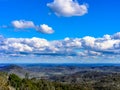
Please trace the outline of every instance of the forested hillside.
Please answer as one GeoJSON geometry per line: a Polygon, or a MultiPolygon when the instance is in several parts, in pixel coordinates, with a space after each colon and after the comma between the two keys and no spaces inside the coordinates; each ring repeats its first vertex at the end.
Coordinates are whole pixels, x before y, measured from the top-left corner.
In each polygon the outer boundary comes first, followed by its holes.
{"type": "MultiPolygon", "coordinates": [[[[66,78],[59,78],[59,80],[54,81],[43,79],[29,78],[29,74],[26,73],[25,76],[25,78],[21,78],[15,74],[9,74],[9,75],[6,73],[0,72],[0,90],[120,90],[120,74],[114,74],[106,75],[102,76],[101,74],[101,78],[99,75],[99,79],[94,80],[96,79],[94,78],[98,76],[95,76],[91,78],[91,74],[94,74],[90,72],[89,74],[81,74],[83,75],[83,79],[82,81],[80,80],[76,80],[76,77],[80,77],[79,74],[76,74],[76,76],[67,77],[66,75],[66,78]],[[65,81],[67,82],[63,82],[63,80],[65,81]],[[71,83],[70,81],[71,79],[71,83]],[[88,76],[85,76],[86,75],[88,76]]],[[[93,75],[97,75],[99,74],[95,74],[93,75]]]]}

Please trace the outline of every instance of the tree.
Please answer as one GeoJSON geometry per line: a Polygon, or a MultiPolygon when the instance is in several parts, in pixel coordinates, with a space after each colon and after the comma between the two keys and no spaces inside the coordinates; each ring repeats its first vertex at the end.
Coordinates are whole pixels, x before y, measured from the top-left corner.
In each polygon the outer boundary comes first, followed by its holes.
{"type": "Polygon", "coordinates": [[[10,74],[8,79],[11,86],[15,87],[16,89],[22,85],[22,82],[21,77],[20,79],[17,75],[13,74],[10,74]]]}

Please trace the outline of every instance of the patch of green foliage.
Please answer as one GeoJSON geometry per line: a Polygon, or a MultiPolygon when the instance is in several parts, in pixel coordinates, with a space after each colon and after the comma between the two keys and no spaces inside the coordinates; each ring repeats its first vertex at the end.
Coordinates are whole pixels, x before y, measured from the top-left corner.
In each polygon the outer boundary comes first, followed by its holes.
{"type": "Polygon", "coordinates": [[[93,80],[89,81],[85,81],[76,83],[72,82],[70,83],[64,82],[54,81],[50,81],[43,79],[37,79],[35,78],[29,79],[29,75],[28,74],[24,75],[26,76],[25,78],[21,78],[15,74],[11,74],[9,75],[5,73],[2,73],[1,71],[0,76],[0,90],[120,90],[120,75],[118,74],[105,76],[105,77],[100,78],[100,80],[92,81],[93,80]],[[10,88],[13,87],[12,89],[10,88]]]}

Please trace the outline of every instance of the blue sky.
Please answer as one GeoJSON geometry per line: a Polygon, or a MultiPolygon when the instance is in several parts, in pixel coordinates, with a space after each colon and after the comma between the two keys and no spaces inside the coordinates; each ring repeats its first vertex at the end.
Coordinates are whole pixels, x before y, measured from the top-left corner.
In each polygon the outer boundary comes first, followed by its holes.
{"type": "MultiPolygon", "coordinates": [[[[107,57],[112,55],[108,55],[108,53],[112,53],[113,57],[115,55],[119,56],[118,50],[119,48],[119,37],[120,33],[118,33],[120,30],[120,1],[118,0],[64,0],[9,0],[0,0],[0,32],[2,39],[1,41],[6,42],[7,40],[7,44],[5,42],[4,48],[3,50],[3,44],[1,44],[0,52],[3,54],[7,54],[10,58],[14,58],[8,53],[11,53],[10,50],[12,50],[13,54],[17,55],[20,58],[27,59],[22,57],[21,52],[27,52],[31,50],[31,52],[28,56],[33,54],[34,53],[40,53],[35,58],[43,55],[43,54],[47,55],[50,53],[50,55],[54,53],[55,54],[59,56],[71,56],[78,56],[77,54],[82,52],[87,53],[87,57],[83,56],[86,58],[93,55],[89,54],[93,51],[97,53],[98,54],[99,53],[103,56],[107,57]],[[25,47],[25,45],[23,45],[24,40],[20,42],[20,38],[24,39],[29,38],[31,43],[33,39],[33,37],[39,38],[41,42],[41,37],[43,40],[43,45],[45,42],[45,45],[41,48],[44,50],[42,51],[38,50],[37,52],[36,47],[33,49],[26,41],[26,48],[22,49],[21,50],[22,45],[25,47]],[[65,55],[68,49],[67,44],[70,44],[69,48],[73,47],[71,48],[73,49],[69,51],[69,54],[65,55]],[[12,41],[16,42],[19,47],[14,45],[17,45],[13,43],[12,43],[13,47],[9,45],[12,45],[8,42],[12,42],[12,41]],[[58,42],[62,43],[62,46],[56,46],[55,42],[59,43],[58,42]],[[53,45],[55,50],[51,49],[49,45],[46,44],[48,44],[53,45]],[[104,47],[106,46],[102,45],[106,43],[112,46],[104,47]],[[49,49],[43,49],[43,48],[48,47],[49,47],[49,49]],[[15,41],[10,39],[13,38],[15,39],[15,41]],[[92,44],[95,43],[93,46],[89,46],[92,44]],[[68,7],[64,6],[68,4],[68,7]],[[80,40],[76,40],[77,37],[80,40]],[[98,44],[98,40],[100,44],[99,46],[98,44]],[[84,43],[88,43],[88,41],[90,45],[84,43]],[[74,43],[74,45],[71,44],[69,43],[74,43]],[[89,36],[90,37],[85,37],[85,36],[89,36]],[[29,50],[28,49],[27,45],[28,47],[29,45],[29,50]],[[108,34],[108,36],[104,35],[108,34]],[[106,40],[106,42],[102,41],[106,40]],[[79,46],[77,45],[79,42],[79,46]],[[21,56],[17,54],[19,53],[21,56]],[[15,47],[17,48],[12,49],[15,47]],[[66,9],[63,8],[66,7],[66,9]],[[73,8],[73,13],[72,11],[73,8]],[[116,39],[117,36],[117,41],[116,39]]],[[[8,57],[4,57],[2,62],[4,62],[4,58],[7,62],[8,57]]],[[[74,62],[75,57],[72,61],[74,62]]],[[[38,43],[38,44],[42,44],[42,43],[38,43]]],[[[97,62],[101,62],[101,59],[100,61],[97,62]]],[[[119,60],[115,61],[118,62],[119,60]]],[[[52,60],[47,60],[50,61],[52,60]]],[[[80,62],[82,61],[77,61],[80,62]]],[[[87,61],[90,62],[92,61],[87,61]]]]}
{"type": "Polygon", "coordinates": [[[0,19],[0,25],[9,25],[11,21],[16,20],[28,20],[32,21],[36,24],[41,24],[45,23],[54,28],[55,32],[54,34],[50,35],[46,35],[38,33],[33,30],[31,30],[27,33],[23,31],[18,32],[14,32],[14,30],[4,29],[0,29],[1,30],[0,34],[4,35],[6,37],[42,37],[50,40],[57,39],[62,39],[66,37],[82,37],[87,35],[91,36],[100,37],[104,35],[105,34],[112,34],[118,32],[119,32],[120,28],[119,24],[120,22],[120,11],[119,13],[120,5],[119,6],[120,2],[119,0],[79,0],[77,1],[81,3],[86,3],[89,5],[88,12],[88,13],[82,16],[64,17],[59,17],[54,14],[46,5],[48,2],[52,2],[54,0],[28,0],[30,1],[24,0],[11,0],[13,1],[5,0],[0,0],[0,12],[1,10],[0,19]],[[51,15],[47,14],[50,13],[51,13],[51,15]],[[9,35],[8,33],[9,31],[9,35]]]}

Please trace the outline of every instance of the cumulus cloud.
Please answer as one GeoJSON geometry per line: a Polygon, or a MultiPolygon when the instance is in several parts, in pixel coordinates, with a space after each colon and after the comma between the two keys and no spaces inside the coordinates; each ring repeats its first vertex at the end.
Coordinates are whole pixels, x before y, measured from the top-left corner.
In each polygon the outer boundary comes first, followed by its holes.
{"type": "Polygon", "coordinates": [[[49,41],[45,39],[41,38],[34,37],[32,38],[4,38],[1,34],[0,37],[0,54],[15,55],[21,55],[19,56],[26,55],[46,55],[65,56],[85,56],[83,57],[90,56],[98,56],[113,55],[119,55],[120,53],[120,39],[114,37],[117,35],[119,36],[117,32],[116,34],[112,35],[104,35],[103,37],[99,38],[92,37],[88,36],[81,38],[68,38],[68,37],[62,40],[57,40],[49,41]]]}
{"type": "Polygon", "coordinates": [[[13,27],[20,29],[29,28],[34,28],[35,26],[33,22],[31,21],[19,20],[14,20],[16,21],[13,21],[10,23],[14,26],[13,27]]]}
{"type": "Polygon", "coordinates": [[[116,33],[110,37],[113,39],[120,39],[120,32],[116,33]]]}
{"type": "Polygon", "coordinates": [[[82,43],[83,47],[93,48],[95,43],[95,38],[93,37],[87,36],[82,39],[82,43]]]}
{"type": "Polygon", "coordinates": [[[34,29],[39,32],[42,33],[46,34],[50,34],[54,33],[54,32],[53,28],[47,25],[48,24],[35,25],[33,21],[19,20],[15,20],[11,22],[11,26],[4,25],[0,27],[1,28],[9,28],[9,27],[17,29],[34,29]]]}
{"type": "Polygon", "coordinates": [[[52,2],[47,4],[47,5],[56,15],[61,16],[69,17],[74,16],[81,16],[87,13],[88,11],[88,9],[87,4],[83,4],[81,5],[75,0],[55,0],[52,2]]]}
{"type": "Polygon", "coordinates": [[[41,32],[47,34],[51,34],[55,31],[52,29],[52,27],[47,26],[49,25],[43,24],[37,27],[36,28],[38,32],[41,32]]]}

